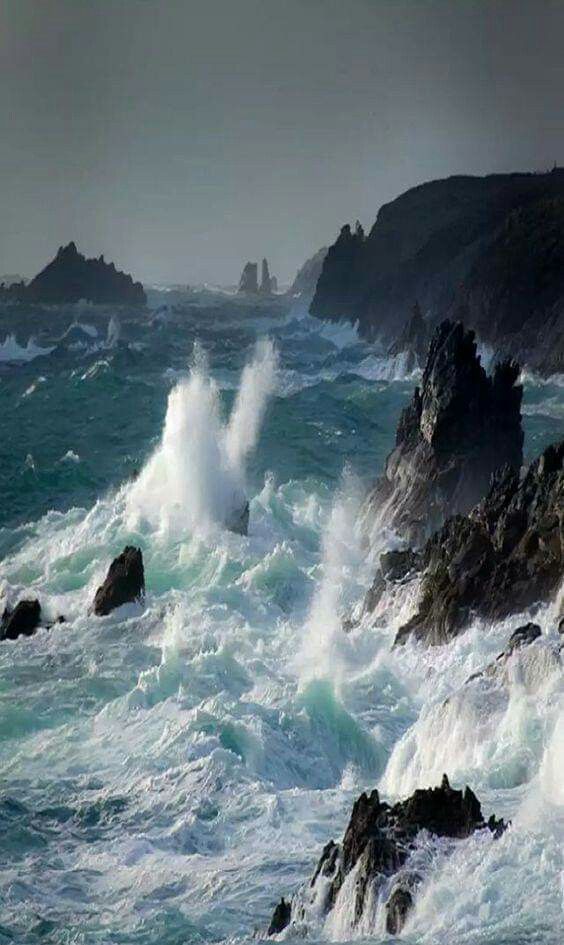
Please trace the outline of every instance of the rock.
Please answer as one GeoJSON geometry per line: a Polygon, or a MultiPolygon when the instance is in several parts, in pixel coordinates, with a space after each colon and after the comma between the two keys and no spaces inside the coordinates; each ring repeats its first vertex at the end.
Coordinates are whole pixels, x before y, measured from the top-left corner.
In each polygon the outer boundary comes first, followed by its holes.
{"type": "Polygon", "coordinates": [[[238,292],[241,293],[258,294],[258,264],[251,262],[247,262],[243,269],[239,283],[238,292]]]}
{"type": "Polygon", "coordinates": [[[298,271],[289,291],[290,296],[298,297],[304,301],[309,303],[313,296],[320,276],[328,249],[324,245],[315,255],[308,259],[298,271]]]}
{"type": "Polygon", "coordinates": [[[410,891],[400,884],[394,888],[386,904],[386,930],[388,934],[395,935],[399,934],[403,928],[408,914],[413,906],[413,897],[410,891]]]}
{"type": "Polygon", "coordinates": [[[560,634],[564,634],[564,616],[559,620],[558,627],[558,633],[560,634]]]}
{"type": "Polygon", "coordinates": [[[130,546],[126,546],[123,551],[111,564],[104,582],[98,589],[95,596],[93,608],[96,615],[103,616],[124,604],[142,599],[145,589],[143,559],[141,549],[130,546]]]}
{"type": "Polygon", "coordinates": [[[288,926],[291,916],[291,907],[290,903],[286,903],[284,897],[282,897],[280,902],[275,909],[267,933],[270,936],[277,934],[282,931],[288,926]]]}
{"type": "Polygon", "coordinates": [[[398,313],[407,312],[416,298],[424,311],[432,313],[434,324],[453,316],[463,302],[467,308],[465,323],[498,351],[547,374],[564,370],[564,169],[558,167],[548,174],[499,174],[482,177],[458,176],[417,185],[380,209],[368,237],[358,237],[347,226],[328,250],[310,308],[310,313],[321,318],[358,322],[361,335],[395,343],[405,329],[398,322],[398,313]]]}
{"type": "Polygon", "coordinates": [[[314,905],[326,913],[335,907],[345,879],[352,870],[356,870],[353,911],[356,924],[362,918],[368,894],[372,890],[379,895],[389,884],[388,880],[394,876],[395,882],[385,907],[388,930],[400,930],[413,903],[414,890],[422,877],[408,867],[418,833],[425,829],[431,836],[459,839],[467,837],[475,831],[486,827],[497,837],[505,830],[505,823],[492,816],[485,824],[479,801],[468,786],[463,792],[451,788],[445,774],[440,787],[416,790],[412,796],[391,806],[381,801],[377,790],[362,794],[355,803],[342,843],[337,845],[332,841],[326,845],[311,881],[293,900],[290,915],[285,911],[285,926],[290,920],[301,921],[307,918],[308,908],[314,905]]]}
{"type": "Polygon", "coordinates": [[[508,655],[518,648],[528,645],[541,636],[542,632],[539,625],[529,621],[527,624],[516,629],[511,635],[508,642],[508,646],[505,655],[508,655]]]}
{"type": "Polygon", "coordinates": [[[277,286],[277,281],[275,277],[270,277],[268,262],[266,258],[263,258],[261,272],[261,281],[259,291],[262,295],[269,296],[273,294],[277,286]]]}
{"type": "MultiPolygon", "coordinates": [[[[464,630],[475,616],[496,621],[540,603],[549,601],[559,588],[564,574],[564,441],[549,447],[529,468],[521,480],[513,469],[506,467],[493,478],[489,494],[466,516],[453,517],[428,541],[422,553],[423,573],[417,613],[398,631],[395,643],[403,643],[410,635],[429,644],[444,644],[464,630]]],[[[534,624],[521,629],[512,646],[528,642],[536,632],[534,624]]]]}
{"type": "Polygon", "coordinates": [[[397,357],[403,354],[407,355],[406,370],[411,372],[415,369],[424,367],[431,335],[429,326],[424,319],[418,302],[416,302],[412,310],[412,316],[406,323],[402,332],[389,348],[387,353],[391,357],[397,357]]]}
{"type": "Polygon", "coordinates": [[[404,583],[414,577],[420,570],[422,566],[422,558],[421,554],[411,549],[388,551],[380,556],[378,568],[373,582],[366,595],[363,609],[365,613],[371,613],[377,605],[385,590],[391,585],[404,583]]]}
{"type": "Polygon", "coordinates": [[[0,628],[0,640],[14,640],[21,636],[32,636],[39,625],[41,616],[41,608],[38,599],[21,600],[13,610],[6,608],[2,617],[0,628]]]}
{"type": "Polygon", "coordinates": [[[54,260],[45,267],[27,286],[24,294],[25,300],[49,304],[75,303],[83,299],[95,303],[134,306],[145,306],[146,297],[141,283],[133,281],[130,275],[116,270],[113,263],[106,263],[103,257],[88,259],[79,253],[73,241],[67,245],[60,247],[54,260]]]}
{"type": "Polygon", "coordinates": [[[387,458],[384,475],[378,480],[368,497],[364,517],[369,529],[391,528],[409,545],[417,547],[451,515],[468,512],[487,491],[492,474],[505,463],[517,471],[522,463],[523,435],[520,412],[522,389],[516,382],[519,374],[518,365],[508,362],[497,365],[492,376],[487,375],[480,363],[473,332],[466,332],[462,324],[446,321],[436,329],[431,342],[420,389],[416,388],[411,402],[401,415],[398,425],[395,448],[387,458]]]}
{"type": "Polygon", "coordinates": [[[249,516],[249,504],[247,500],[242,508],[236,509],[226,521],[225,526],[229,531],[245,536],[248,534],[249,516]]]}

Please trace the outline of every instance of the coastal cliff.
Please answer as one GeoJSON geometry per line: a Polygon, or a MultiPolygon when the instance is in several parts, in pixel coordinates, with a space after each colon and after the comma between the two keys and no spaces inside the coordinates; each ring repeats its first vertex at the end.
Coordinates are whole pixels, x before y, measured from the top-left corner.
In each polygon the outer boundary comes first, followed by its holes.
{"type": "Polygon", "coordinates": [[[427,321],[434,324],[464,308],[464,322],[501,353],[514,356],[548,375],[564,368],[564,170],[556,167],[552,172],[540,174],[524,173],[492,175],[484,177],[456,176],[419,185],[382,207],[367,237],[360,227],[344,226],[336,242],[328,250],[310,308],[311,314],[325,319],[358,321],[362,335],[396,343],[417,300],[427,321]]]}

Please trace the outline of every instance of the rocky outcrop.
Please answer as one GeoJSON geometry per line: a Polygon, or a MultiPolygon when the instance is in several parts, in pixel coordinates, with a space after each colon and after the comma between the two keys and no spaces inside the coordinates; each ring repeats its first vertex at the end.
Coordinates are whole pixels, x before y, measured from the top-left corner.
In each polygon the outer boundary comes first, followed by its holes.
{"type": "Polygon", "coordinates": [[[142,553],[140,549],[127,545],[124,550],[111,564],[104,582],[98,589],[94,599],[93,610],[96,615],[103,616],[124,604],[140,600],[144,596],[145,584],[142,553]]]}
{"type": "Polygon", "coordinates": [[[21,600],[12,611],[9,607],[5,608],[0,625],[0,640],[14,640],[21,636],[32,636],[40,624],[41,616],[41,609],[39,601],[36,599],[21,600]]]}
{"type": "Polygon", "coordinates": [[[294,297],[298,297],[309,304],[314,295],[319,277],[320,277],[324,261],[328,251],[328,247],[324,246],[304,263],[298,271],[290,289],[289,294],[294,297]]]}
{"type": "Polygon", "coordinates": [[[522,388],[516,384],[520,369],[515,363],[507,362],[497,365],[492,376],[487,375],[480,363],[472,331],[466,332],[461,324],[446,321],[437,328],[432,338],[420,389],[416,388],[411,402],[402,414],[398,425],[395,448],[387,459],[384,474],[376,483],[367,500],[364,515],[370,531],[390,528],[411,545],[418,546],[452,514],[468,512],[487,491],[492,474],[503,464],[517,471],[522,463],[523,436],[520,412],[522,388]]]}
{"type": "Polygon", "coordinates": [[[482,815],[480,803],[468,786],[462,791],[452,789],[445,774],[440,787],[416,790],[412,796],[391,806],[381,801],[377,789],[369,795],[363,793],[356,801],[342,843],[329,842],[325,847],[310,883],[296,894],[284,911],[277,906],[268,934],[280,931],[292,922],[299,926],[307,922],[310,910],[325,915],[335,907],[348,875],[355,870],[354,887],[348,887],[348,893],[353,895],[352,911],[354,925],[362,919],[368,901],[376,898],[385,910],[387,930],[393,934],[399,933],[413,904],[417,888],[422,879],[413,854],[419,833],[424,830],[432,837],[465,838],[477,830],[487,828],[497,837],[505,830],[505,823],[492,816],[486,824],[482,815]]]}
{"type": "MultiPolygon", "coordinates": [[[[395,643],[403,643],[411,636],[432,645],[446,643],[465,629],[475,616],[495,620],[520,612],[538,603],[550,600],[557,591],[564,577],[564,441],[548,448],[528,469],[521,480],[516,470],[506,466],[494,478],[487,496],[466,516],[453,516],[428,541],[421,555],[422,580],[417,612],[398,632],[395,643]]],[[[530,625],[519,636],[532,633],[530,625]]]]}
{"type": "Polygon", "coordinates": [[[70,242],[67,246],[60,247],[54,260],[45,267],[26,287],[24,296],[26,301],[48,304],[74,303],[84,299],[94,303],[133,306],[145,306],[146,297],[141,283],[133,281],[130,275],[117,270],[113,263],[106,263],[103,257],[88,259],[79,253],[74,242],[70,242]]]}
{"type": "Polygon", "coordinates": [[[395,342],[388,348],[388,355],[392,357],[405,356],[405,371],[410,372],[418,368],[422,369],[425,365],[431,334],[430,328],[423,316],[418,302],[413,306],[411,318],[406,323],[401,333],[395,342]]]}
{"type": "Polygon", "coordinates": [[[247,262],[244,267],[240,279],[238,289],[238,293],[257,294],[259,290],[258,283],[258,267],[257,263],[247,262]]]}
{"type": "Polygon", "coordinates": [[[267,259],[263,257],[261,269],[261,281],[259,291],[263,296],[269,296],[273,294],[277,287],[277,282],[276,277],[270,275],[268,263],[267,259]]]}
{"type": "Polygon", "coordinates": [[[309,311],[320,318],[357,320],[362,334],[395,342],[403,327],[397,325],[398,313],[407,312],[417,298],[433,324],[453,315],[463,301],[467,306],[466,322],[505,356],[511,356],[546,373],[564,369],[564,169],[558,168],[547,174],[507,174],[482,177],[457,176],[416,186],[380,209],[375,223],[366,239],[357,238],[347,225],[327,253],[309,311]]]}

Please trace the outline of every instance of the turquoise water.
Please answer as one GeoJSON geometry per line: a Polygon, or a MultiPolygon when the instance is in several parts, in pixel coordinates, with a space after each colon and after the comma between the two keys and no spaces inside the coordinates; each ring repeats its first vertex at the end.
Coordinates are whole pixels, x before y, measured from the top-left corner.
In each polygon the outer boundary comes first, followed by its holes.
{"type": "MultiPolygon", "coordinates": [[[[511,817],[514,825],[498,843],[478,835],[460,845],[449,863],[436,856],[404,938],[409,942],[513,943],[561,941],[562,796],[562,673],[551,659],[555,608],[545,607],[539,617],[547,638],[532,663],[517,666],[505,684],[457,695],[467,676],[498,653],[514,624],[473,628],[453,645],[428,653],[413,647],[390,653],[394,629],[410,600],[395,601],[392,621],[342,634],[341,619],[361,599],[372,570],[354,527],[358,502],[393,444],[397,419],[416,382],[348,327],[322,324],[306,316],[254,315],[225,307],[220,314],[204,310],[164,311],[111,323],[97,312],[55,313],[37,339],[51,353],[28,360],[27,334],[17,334],[20,362],[0,361],[1,455],[0,588],[8,600],[37,594],[48,619],[64,613],[67,622],[28,639],[0,645],[0,942],[171,945],[192,942],[247,941],[266,926],[274,903],[309,877],[324,843],[341,835],[359,790],[377,784],[390,799],[432,782],[446,769],[456,787],[468,780],[489,812],[511,817]],[[87,612],[111,559],[128,542],[143,547],[148,598],[100,620],[87,612]],[[242,490],[250,499],[249,537],[236,536],[222,526],[229,504],[242,490]]],[[[525,378],[524,418],[528,458],[564,433],[564,385],[525,378]]],[[[351,929],[346,912],[311,930],[310,940],[383,938],[377,914],[372,929],[351,929]]]]}

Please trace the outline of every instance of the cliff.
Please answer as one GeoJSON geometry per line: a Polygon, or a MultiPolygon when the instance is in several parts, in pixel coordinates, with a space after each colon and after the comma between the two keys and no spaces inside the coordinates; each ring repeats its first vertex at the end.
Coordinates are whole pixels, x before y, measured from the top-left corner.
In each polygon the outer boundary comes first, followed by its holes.
{"type": "Polygon", "coordinates": [[[78,252],[75,242],[71,242],[66,246],[60,247],[54,260],[45,267],[27,286],[24,294],[25,300],[47,304],[73,303],[83,299],[94,303],[142,306],[146,304],[146,297],[141,283],[133,281],[130,275],[117,270],[113,263],[106,263],[103,257],[88,259],[78,252]]]}
{"type": "Polygon", "coordinates": [[[480,336],[508,354],[527,354],[527,360],[547,373],[564,362],[564,169],[542,174],[519,173],[481,177],[459,176],[427,183],[412,189],[381,208],[368,236],[345,225],[334,245],[328,250],[309,311],[320,318],[358,320],[365,336],[396,340],[417,299],[426,318],[434,324],[465,306],[464,322],[477,330],[480,336]]]}

